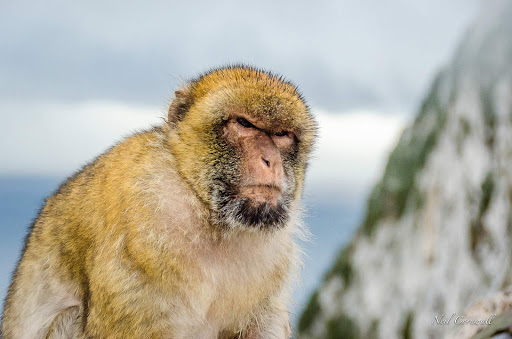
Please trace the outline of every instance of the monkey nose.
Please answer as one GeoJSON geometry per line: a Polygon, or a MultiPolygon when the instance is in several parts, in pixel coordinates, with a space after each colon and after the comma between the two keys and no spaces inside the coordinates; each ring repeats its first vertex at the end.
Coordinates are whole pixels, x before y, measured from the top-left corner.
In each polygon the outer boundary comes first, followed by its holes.
{"type": "Polygon", "coordinates": [[[265,165],[270,168],[271,167],[270,162],[270,161],[266,159],[263,157],[262,156],[262,160],[265,165]]]}

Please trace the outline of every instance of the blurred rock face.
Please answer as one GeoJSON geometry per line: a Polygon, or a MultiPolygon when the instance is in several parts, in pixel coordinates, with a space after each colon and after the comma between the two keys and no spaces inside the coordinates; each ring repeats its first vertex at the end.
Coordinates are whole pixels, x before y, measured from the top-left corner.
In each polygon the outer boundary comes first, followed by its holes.
{"type": "Polygon", "coordinates": [[[485,298],[471,305],[465,310],[464,315],[466,319],[486,319],[491,315],[492,323],[474,324],[469,322],[462,325],[456,330],[449,334],[446,339],[472,338],[476,339],[499,338],[497,334],[502,334],[501,339],[512,338],[512,308],[512,286],[509,286],[508,288],[493,295],[485,298]],[[479,337],[474,338],[475,334],[479,337]]]}
{"type": "Polygon", "coordinates": [[[458,330],[455,319],[463,314],[469,305],[512,284],[512,37],[512,2],[505,0],[486,1],[485,10],[463,40],[451,64],[439,73],[414,122],[404,133],[389,159],[384,175],[370,195],[365,218],[357,235],[348,247],[343,249],[321,286],[312,297],[300,320],[299,338],[438,338],[458,330]]]}

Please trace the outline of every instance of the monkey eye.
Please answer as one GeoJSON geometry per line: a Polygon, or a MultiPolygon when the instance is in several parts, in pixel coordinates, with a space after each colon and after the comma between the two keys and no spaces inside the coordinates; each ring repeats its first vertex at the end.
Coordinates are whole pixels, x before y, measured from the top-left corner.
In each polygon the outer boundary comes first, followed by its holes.
{"type": "Polygon", "coordinates": [[[287,131],[280,131],[276,133],[273,135],[280,137],[288,136],[289,134],[289,132],[287,131]]]}
{"type": "Polygon", "coordinates": [[[246,128],[254,128],[256,127],[247,120],[247,119],[241,117],[237,118],[237,123],[246,128]]]}

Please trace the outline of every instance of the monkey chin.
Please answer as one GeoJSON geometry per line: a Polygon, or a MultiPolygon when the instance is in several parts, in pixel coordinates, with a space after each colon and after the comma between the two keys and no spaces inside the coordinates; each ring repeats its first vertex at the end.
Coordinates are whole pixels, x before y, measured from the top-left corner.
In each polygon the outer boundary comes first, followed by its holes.
{"type": "Polygon", "coordinates": [[[288,204],[281,199],[275,201],[271,201],[258,197],[235,196],[223,198],[219,208],[219,217],[229,228],[233,228],[253,230],[274,230],[279,229],[285,226],[289,219],[289,209],[288,204]]]}

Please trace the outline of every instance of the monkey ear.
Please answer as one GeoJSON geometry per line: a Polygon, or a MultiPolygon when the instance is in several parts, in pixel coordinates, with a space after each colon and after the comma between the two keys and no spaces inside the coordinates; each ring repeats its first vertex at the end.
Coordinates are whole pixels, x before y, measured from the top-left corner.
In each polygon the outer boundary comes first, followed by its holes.
{"type": "Polygon", "coordinates": [[[168,112],[168,124],[173,125],[183,118],[184,114],[187,112],[191,105],[191,97],[189,89],[181,89],[176,91],[175,92],[175,98],[171,103],[168,112]]]}

